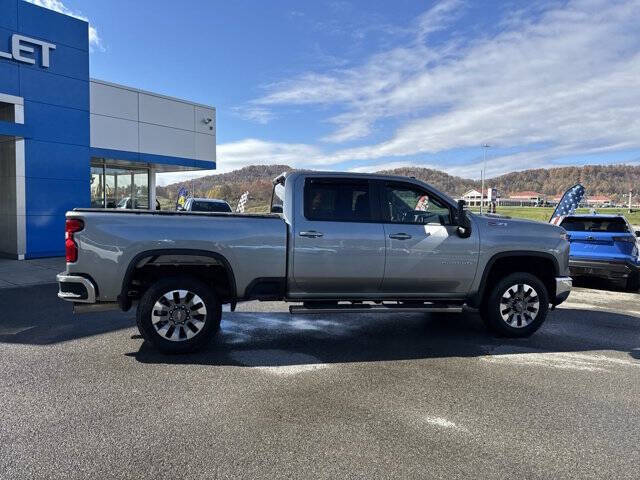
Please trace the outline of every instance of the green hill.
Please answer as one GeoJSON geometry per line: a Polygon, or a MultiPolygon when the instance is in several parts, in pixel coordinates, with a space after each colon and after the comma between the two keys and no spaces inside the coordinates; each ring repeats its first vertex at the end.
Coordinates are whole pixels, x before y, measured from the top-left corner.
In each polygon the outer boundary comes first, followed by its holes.
{"type": "MultiPolygon", "coordinates": [[[[502,196],[519,191],[534,191],[550,196],[558,195],[574,184],[580,182],[586,187],[588,195],[608,195],[618,202],[626,202],[628,191],[637,189],[640,185],[640,166],[620,165],[590,165],[582,167],[562,167],[546,169],[535,169],[509,173],[485,180],[486,186],[496,187],[502,196]]],[[[244,191],[249,191],[251,195],[247,205],[248,211],[265,211],[270,200],[272,179],[283,172],[292,170],[290,166],[282,165],[262,166],[254,165],[227,173],[207,176],[186,182],[181,182],[158,188],[157,193],[163,204],[163,208],[171,208],[180,187],[184,186],[197,196],[225,199],[234,207],[244,191]]],[[[416,177],[455,197],[460,196],[469,189],[480,189],[480,181],[450,175],[442,171],[426,168],[413,167],[384,170],[378,173],[416,177]]]]}

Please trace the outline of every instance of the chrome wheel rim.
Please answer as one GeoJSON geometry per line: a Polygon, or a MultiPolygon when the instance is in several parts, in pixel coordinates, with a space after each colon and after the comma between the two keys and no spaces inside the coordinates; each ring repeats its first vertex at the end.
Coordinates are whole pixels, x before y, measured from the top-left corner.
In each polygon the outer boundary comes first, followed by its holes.
{"type": "Polygon", "coordinates": [[[152,312],[152,323],[155,329],[156,333],[166,340],[179,342],[189,340],[201,332],[205,325],[207,311],[204,303],[198,295],[193,292],[186,290],[173,290],[166,293],[159,298],[154,305],[152,312]]]}
{"type": "Polygon", "coordinates": [[[536,318],[539,312],[539,298],[535,289],[528,284],[518,283],[506,289],[501,298],[499,309],[501,317],[506,324],[514,328],[524,328],[533,322],[536,318]]]}

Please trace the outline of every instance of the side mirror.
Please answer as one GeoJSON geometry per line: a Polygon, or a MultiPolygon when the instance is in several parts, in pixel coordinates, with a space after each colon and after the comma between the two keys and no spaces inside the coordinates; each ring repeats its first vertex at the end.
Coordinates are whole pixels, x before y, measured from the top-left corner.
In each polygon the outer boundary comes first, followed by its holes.
{"type": "Polygon", "coordinates": [[[458,199],[456,215],[457,234],[462,238],[468,238],[471,234],[471,223],[469,219],[468,215],[464,208],[466,203],[463,199],[459,200],[458,199]]]}
{"type": "Polygon", "coordinates": [[[458,221],[464,214],[464,207],[466,204],[465,200],[460,199],[457,203],[457,210],[456,214],[458,221]]]}

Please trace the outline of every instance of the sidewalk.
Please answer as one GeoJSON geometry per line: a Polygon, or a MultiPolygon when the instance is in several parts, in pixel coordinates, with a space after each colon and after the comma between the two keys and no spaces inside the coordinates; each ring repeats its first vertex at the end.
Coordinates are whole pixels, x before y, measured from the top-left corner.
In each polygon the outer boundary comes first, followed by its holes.
{"type": "Polygon", "coordinates": [[[65,270],[65,257],[55,257],[53,258],[48,258],[28,260],[13,260],[0,258],[0,288],[7,288],[50,283],[56,282],[56,274],[65,270]]]}

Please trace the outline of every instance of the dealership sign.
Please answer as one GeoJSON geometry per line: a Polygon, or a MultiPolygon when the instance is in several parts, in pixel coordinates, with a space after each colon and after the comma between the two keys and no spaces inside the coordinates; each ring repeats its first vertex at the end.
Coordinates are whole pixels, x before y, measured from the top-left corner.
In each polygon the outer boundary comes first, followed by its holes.
{"type": "Polygon", "coordinates": [[[53,44],[14,33],[11,38],[11,52],[4,52],[0,50],[0,58],[13,59],[13,60],[29,64],[35,64],[36,60],[31,56],[35,51],[35,47],[39,47],[41,50],[41,67],[48,68],[50,64],[50,51],[57,47],[53,44]]]}

